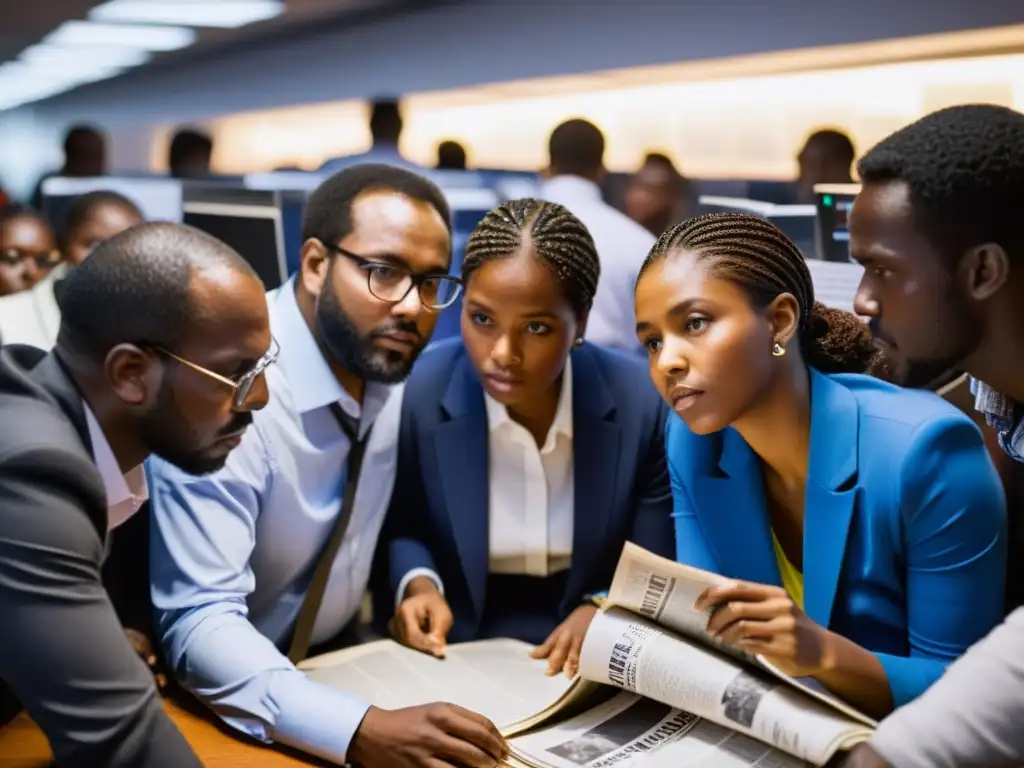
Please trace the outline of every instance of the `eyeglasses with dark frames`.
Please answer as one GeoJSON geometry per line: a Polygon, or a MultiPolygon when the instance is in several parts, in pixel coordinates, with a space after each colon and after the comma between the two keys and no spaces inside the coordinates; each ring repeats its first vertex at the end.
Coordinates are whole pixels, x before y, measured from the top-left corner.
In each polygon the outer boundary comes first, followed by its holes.
{"type": "Polygon", "coordinates": [[[153,347],[154,350],[196,371],[204,374],[234,389],[233,406],[238,409],[243,408],[255,382],[272,364],[276,362],[280,353],[280,348],[275,338],[271,337],[271,345],[267,352],[255,363],[251,369],[234,378],[226,377],[159,347],[153,347]]]}
{"type": "Polygon", "coordinates": [[[0,250],[0,264],[14,266],[26,260],[30,259],[34,261],[37,268],[41,270],[46,270],[51,269],[57,265],[62,261],[63,257],[62,253],[56,249],[43,253],[26,251],[14,248],[0,250]]]}
{"type": "Polygon", "coordinates": [[[338,246],[324,244],[327,249],[351,260],[367,273],[368,291],[381,302],[396,303],[403,301],[414,287],[418,289],[420,300],[427,309],[440,310],[452,305],[461,291],[462,283],[458,278],[447,274],[430,274],[418,275],[401,266],[365,258],[338,246]]]}

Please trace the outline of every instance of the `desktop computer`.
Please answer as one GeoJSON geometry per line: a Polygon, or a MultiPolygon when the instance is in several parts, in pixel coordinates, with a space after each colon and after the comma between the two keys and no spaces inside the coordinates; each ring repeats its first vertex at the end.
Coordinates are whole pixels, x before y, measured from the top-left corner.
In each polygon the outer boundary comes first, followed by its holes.
{"type": "Polygon", "coordinates": [[[278,288],[287,280],[288,274],[285,251],[280,193],[261,190],[235,189],[186,184],[183,195],[183,222],[218,238],[233,248],[252,266],[263,282],[267,290],[278,288]]]}
{"type": "Polygon", "coordinates": [[[817,250],[822,261],[850,262],[848,216],[854,200],[861,189],[859,184],[843,184],[839,185],[819,184],[814,186],[817,216],[816,233],[817,250]]]}

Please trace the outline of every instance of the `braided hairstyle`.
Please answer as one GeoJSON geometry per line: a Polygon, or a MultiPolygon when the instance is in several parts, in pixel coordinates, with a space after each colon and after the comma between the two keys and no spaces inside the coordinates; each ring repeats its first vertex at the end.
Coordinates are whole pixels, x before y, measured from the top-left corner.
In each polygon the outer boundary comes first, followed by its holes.
{"type": "Polygon", "coordinates": [[[815,301],[812,277],[803,256],[795,244],[770,222],[752,215],[724,212],[697,216],[681,223],[662,234],[641,267],[640,276],[656,261],[683,250],[696,253],[698,260],[713,260],[713,273],[743,288],[757,309],[765,309],[780,293],[791,293],[799,306],[798,337],[804,358],[808,364],[825,373],[865,373],[877,355],[868,327],[852,314],[827,307],[815,301]]]}
{"type": "Polygon", "coordinates": [[[462,276],[465,281],[486,261],[514,256],[525,242],[529,241],[537,258],[553,272],[563,287],[566,297],[579,317],[586,315],[592,305],[600,273],[600,262],[592,237],[582,222],[565,207],[550,202],[527,198],[506,202],[486,214],[471,235],[467,244],[462,267],[462,276]]]}

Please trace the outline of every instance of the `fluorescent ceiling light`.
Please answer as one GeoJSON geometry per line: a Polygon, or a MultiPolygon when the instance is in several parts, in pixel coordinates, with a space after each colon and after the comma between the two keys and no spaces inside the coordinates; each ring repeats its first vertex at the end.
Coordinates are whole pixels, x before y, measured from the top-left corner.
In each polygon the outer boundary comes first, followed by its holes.
{"type": "Polygon", "coordinates": [[[235,28],[276,17],[284,12],[285,4],[280,0],[110,0],[90,10],[89,18],[95,21],[166,24],[177,24],[199,27],[235,28]]]}
{"type": "Polygon", "coordinates": [[[196,35],[194,30],[184,27],[149,25],[106,24],[72,20],[64,23],[42,41],[47,44],[63,46],[107,46],[142,49],[152,51],[166,51],[175,50],[189,46],[195,41],[196,35]]]}
{"type": "Polygon", "coordinates": [[[56,69],[60,70],[85,66],[107,66],[124,68],[138,66],[147,62],[150,57],[150,52],[136,48],[128,48],[83,46],[67,47],[41,44],[37,44],[22,52],[18,59],[38,69],[56,69]]]}
{"type": "Polygon", "coordinates": [[[0,66],[0,110],[43,99],[70,89],[80,82],[68,76],[63,76],[53,73],[36,73],[27,65],[21,62],[10,62],[0,66]]]}

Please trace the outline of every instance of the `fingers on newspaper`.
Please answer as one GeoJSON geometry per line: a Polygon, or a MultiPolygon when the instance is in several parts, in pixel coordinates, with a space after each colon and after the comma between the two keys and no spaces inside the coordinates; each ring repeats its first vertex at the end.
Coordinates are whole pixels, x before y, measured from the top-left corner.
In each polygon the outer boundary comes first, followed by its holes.
{"type": "Polygon", "coordinates": [[[446,700],[488,716],[509,740],[512,768],[599,768],[613,766],[739,768],[746,765],[773,768],[826,764],[836,753],[869,739],[876,723],[824,690],[785,675],[756,658],[722,651],[705,633],[710,613],[694,611],[693,604],[705,588],[723,583],[723,578],[664,559],[627,543],[617,568],[606,609],[595,616],[583,645],[577,678],[546,677],[546,661],[529,659],[530,646],[515,640],[489,640],[450,646],[444,661],[383,641],[312,659],[302,665],[310,677],[388,709],[446,700]]]}

